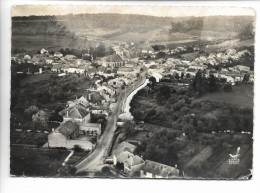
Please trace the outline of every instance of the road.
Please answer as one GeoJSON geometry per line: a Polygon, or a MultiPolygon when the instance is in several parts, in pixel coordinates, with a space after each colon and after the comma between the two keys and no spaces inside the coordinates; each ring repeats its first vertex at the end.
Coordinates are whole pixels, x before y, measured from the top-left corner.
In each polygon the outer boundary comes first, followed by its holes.
{"type": "Polygon", "coordinates": [[[145,75],[142,75],[138,82],[134,84],[134,89],[133,86],[129,86],[126,90],[126,92],[121,92],[118,98],[117,103],[113,112],[108,116],[107,123],[105,130],[101,137],[99,139],[96,146],[95,150],[87,157],[77,164],[75,166],[76,170],[77,168],[77,173],[82,171],[91,170],[100,170],[103,164],[104,164],[104,160],[110,145],[112,141],[113,136],[116,129],[116,125],[117,119],[120,114],[122,111],[122,107],[127,97],[130,93],[144,83],[145,79],[145,75]]]}

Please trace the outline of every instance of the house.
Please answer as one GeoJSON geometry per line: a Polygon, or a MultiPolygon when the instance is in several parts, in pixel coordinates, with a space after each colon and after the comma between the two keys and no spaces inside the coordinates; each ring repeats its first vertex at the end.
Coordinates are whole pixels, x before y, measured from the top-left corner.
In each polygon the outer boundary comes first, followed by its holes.
{"type": "Polygon", "coordinates": [[[114,150],[113,150],[112,154],[116,156],[116,157],[120,155],[121,153],[126,151],[132,153],[134,152],[137,147],[136,146],[124,141],[122,143],[118,144],[114,150]]]}
{"type": "Polygon", "coordinates": [[[84,98],[86,98],[86,99],[89,103],[96,104],[96,105],[101,104],[104,99],[104,98],[100,93],[99,91],[86,91],[84,94],[84,98]]]}
{"type": "Polygon", "coordinates": [[[51,58],[47,58],[45,59],[46,63],[47,64],[51,64],[55,61],[51,58]]]}
{"type": "Polygon", "coordinates": [[[188,74],[192,76],[196,76],[196,74],[198,70],[193,68],[189,68],[185,71],[186,75],[188,74]]]}
{"type": "Polygon", "coordinates": [[[134,154],[127,151],[124,151],[118,155],[114,155],[115,159],[116,159],[116,163],[125,163],[123,162],[130,158],[134,156],[134,154]]]}
{"type": "Polygon", "coordinates": [[[48,141],[49,147],[67,147],[67,140],[74,139],[75,139],[78,137],[79,133],[79,126],[75,123],[71,122],[73,121],[69,121],[63,123],[49,135],[48,136],[48,141]]]}
{"type": "Polygon", "coordinates": [[[27,60],[31,60],[31,55],[30,57],[27,53],[26,55],[24,55],[23,59],[27,60]]]}
{"type": "Polygon", "coordinates": [[[177,67],[175,68],[170,70],[171,73],[174,74],[178,74],[180,76],[185,73],[185,68],[183,67],[177,67]]]}
{"type": "Polygon", "coordinates": [[[244,77],[244,75],[240,74],[236,75],[234,77],[235,82],[239,82],[243,81],[244,77]]]}
{"type": "Polygon", "coordinates": [[[68,61],[74,61],[77,57],[74,55],[69,55],[69,54],[65,56],[64,59],[68,61]]]}
{"type": "Polygon", "coordinates": [[[235,69],[239,69],[237,70],[242,71],[249,72],[250,68],[250,67],[245,66],[241,65],[237,65],[236,67],[235,65],[235,69]]]}
{"type": "Polygon", "coordinates": [[[145,162],[143,159],[136,155],[132,157],[131,157],[124,161],[124,172],[128,174],[128,175],[132,175],[134,172],[139,171],[140,171],[140,169],[144,166],[145,162]]]}
{"type": "Polygon", "coordinates": [[[71,121],[67,121],[60,124],[60,126],[48,135],[48,146],[51,148],[64,147],[68,149],[70,149],[74,148],[75,145],[79,145],[82,148],[86,150],[91,150],[93,149],[93,145],[90,141],[84,140],[79,140],[79,125],[76,124],[71,121]]]}
{"type": "Polygon", "coordinates": [[[146,160],[144,165],[141,168],[140,173],[140,177],[143,178],[178,178],[179,176],[179,168],[178,170],[176,165],[176,167],[172,167],[167,165],[152,161],[148,160],[146,160]]]}
{"type": "Polygon", "coordinates": [[[91,108],[91,113],[94,114],[102,114],[108,116],[109,114],[109,110],[108,112],[109,106],[108,108],[101,106],[95,106],[91,108]]]}
{"type": "Polygon", "coordinates": [[[99,75],[103,75],[105,72],[107,68],[103,66],[99,66],[97,70],[97,72],[99,75]]]}
{"type": "Polygon", "coordinates": [[[84,108],[79,105],[77,105],[74,107],[66,109],[66,113],[63,117],[64,122],[68,121],[79,122],[85,122],[85,123],[89,122],[90,118],[90,114],[89,111],[88,111],[84,108]]]}
{"type": "Polygon", "coordinates": [[[86,107],[90,106],[89,105],[89,103],[84,96],[81,96],[78,100],[77,98],[77,102],[83,106],[86,107]]]}
{"type": "Polygon", "coordinates": [[[54,64],[51,69],[51,71],[55,72],[59,72],[60,73],[62,69],[63,65],[62,67],[62,64],[58,63],[56,64],[54,64]]]}
{"type": "Polygon", "coordinates": [[[54,57],[58,57],[59,58],[63,57],[63,54],[60,52],[55,52],[54,55],[54,57]]]}
{"type": "Polygon", "coordinates": [[[146,46],[142,48],[141,53],[148,53],[152,54],[154,51],[152,47],[150,46],[146,46]]]}
{"type": "Polygon", "coordinates": [[[79,66],[76,70],[76,72],[82,74],[87,73],[88,67],[89,66],[83,65],[79,66]]]}
{"type": "Polygon", "coordinates": [[[42,54],[48,53],[48,51],[46,49],[42,48],[40,52],[42,54]]]}
{"type": "Polygon", "coordinates": [[[131,68],[125,67],[122,67],[118,68],[117,74],[122,75],[134,75],[137,73],[131,68]]]}
{"type": "Polygon", "coordinates": [[[99,123],[90,123],[80,122],[76,124],[79,125],[79,129],[81,134],[92,133],[98,135],[98,136],[101,135],[101,124],[99,123]]]}
{"type": "Polygon", "coordinates": [[[234,83],[235,81],[235,79],[231,76],[226,76],[226,82],[230,83],[234,83]]]}

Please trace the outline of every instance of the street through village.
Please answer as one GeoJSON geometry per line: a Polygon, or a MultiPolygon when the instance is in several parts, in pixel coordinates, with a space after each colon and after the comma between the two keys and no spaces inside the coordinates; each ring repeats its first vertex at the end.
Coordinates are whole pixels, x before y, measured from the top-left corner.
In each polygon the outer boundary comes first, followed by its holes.
{"type": "Polygon", "coordinates": [[[116,130],[116,124],[118,117],[122,111],[122,107],[126,101],[127,100],[127,96],[143,84],[144,84],[145,79],[144,72],[140,77],[140,78],[132,87],[132,85],[127,88],[126,87],[126,91],[122,91],[119,96],[117,102],[115,109],[111,113],[107,120],[107,124],[104,132],[98,141],[96,146],[93,152],[88,156],[76,165],[77,173],[79,172],[86,171],[92,171],[101,170],[101,169],[103,165],[113,138],[114,133],[116,130]]]}

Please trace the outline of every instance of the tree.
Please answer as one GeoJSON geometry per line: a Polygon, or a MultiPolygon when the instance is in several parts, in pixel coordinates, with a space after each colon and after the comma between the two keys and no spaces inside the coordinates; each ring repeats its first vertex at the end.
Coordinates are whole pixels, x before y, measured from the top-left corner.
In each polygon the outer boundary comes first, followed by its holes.
{"type": "Polygon", "coordinates": [[[211,74],[208,80],[208,88],[209,92],[215,92],[217,89],[216,78],[212,75],[211,74]]]}
{"type": "Polygon", "coordinates": [[[181,79],[185,78],[184,77],[184,73],[182,71],[181,75],[181,79]]]}
{"type": "Polygon", "coordinates": [[[194,91],[199,93],[200,94],[204,92],[205,85],[203,79],[202,72],[200,69],[196,74],[194,79],[191,85],[191,86],[194,91]]]}
{"type": "Polygon", "coordinates": [[[75,152],[83,152],[84,150],[78,145],[74,145],[73,149],[74,149],[75,152]]]}
{"type": "Polygon", "coordinates": [[[159,93],[162,97],[163,98],[168,99],[171,95],[171,91],[169,87],[170,86],[165,85],[161,87],[160,86],[159,93]]]}
{"type": "Polygon", "coordinates": [[[24,111],[25,114],[28,119],[30,118],[31,119],[33,114],[37,113],[39,111],[38,107],[34,106],[31,106],[26,109],[24,111]]]}
{"type": "Polygon", "coordinates": [[[124,122],[123,129],[125,133],[126,137],[128,137],[132,135],[136,132],[135,127],[136,126],[135,122],[131,120],[127,120],[125,123],[124,122]]]}
{"type": "Polygon", "coordinates": [[[47,126],[47,122],[49,117],[48,117],[47,113],[42,110],[41,110],[36,113],[37,114],[32,115],[32,120],[36,127],[37,126],[41,126],[45,127],[47,126]]]}
{"type": "Polygon", "coordinates": [[[108,166],[104,166],[101,170],[102,174],[104,174],[104,176],[112,176],[112,172],[111,172],[109,167],[108,166]]]}
{"type": "Polygon", "coordinates": [[[248,82],[249,80],[250,74],[245,74],[243,78],[243,82],[248,82]]]}
{"type": "Polygon", "coordinates": [[[175,79],[179,80],[180,77],[178,73],[175,74],[175,79]]]}
{"type": "Polygon", "coordinates": [[[156,82],[156,78],[152,76],[149,78],[149,85],[147,85],[153,88],[156,82]]]}

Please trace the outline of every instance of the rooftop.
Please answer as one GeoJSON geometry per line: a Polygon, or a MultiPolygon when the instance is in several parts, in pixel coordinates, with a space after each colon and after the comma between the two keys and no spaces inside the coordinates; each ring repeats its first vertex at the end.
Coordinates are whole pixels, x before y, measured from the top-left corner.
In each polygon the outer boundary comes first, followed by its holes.
{"type": "Polygon", "coordinates": [[[154,175],[161,176],[166,178],[167,177],[179,176],[179,170],[177,168],[166,165],[156,162],[148,160],[146,160],[144,165],[141,170],[145,172],[148,172],[153,174],[154,175]]]}
{"type": "Polygon", "coordinates": [[[72,133],[77,129],[79,128],[79,126],[71,121],[68,121],[64,123],[61,123],[59,127],[54,131],[52,132],[55,133],[60,133],[66,137],[70,135],[72,133]]]}

